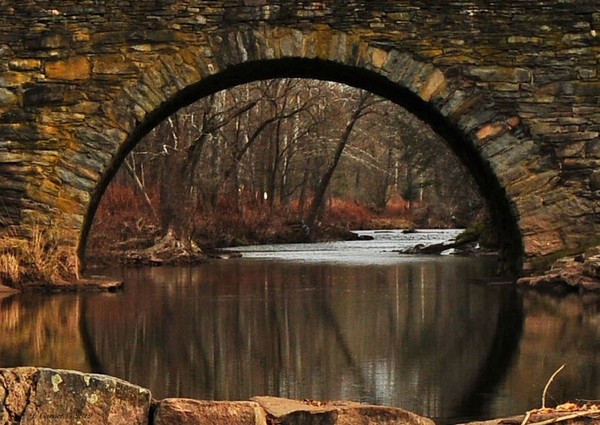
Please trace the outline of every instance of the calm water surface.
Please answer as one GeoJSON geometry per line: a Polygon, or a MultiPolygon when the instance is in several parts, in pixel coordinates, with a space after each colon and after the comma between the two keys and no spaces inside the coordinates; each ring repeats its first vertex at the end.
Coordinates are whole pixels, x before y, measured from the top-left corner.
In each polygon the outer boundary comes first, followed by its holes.
{"type": "Polygon", "coordinates": [[[402,407],[445,423],[518,414],[541,405],[541,394],[549,376],[564,362],[568,365],[552,384],[548,400],[600,399],[600,302],[594,298],[571,297],[560,300],[537,294],[518,294],[511,286],[483,284],[497,266],[494,257],[428,257],[402,256],[393,251],[404,246],[447,239],[453,233],[423,232],[407,236],[397,232],[370,232],[376,240],[327,244],[250,247],[244,250],[244,258],[218,261],[197,267],[121,269],[109,272],[126,280],[125,292],[110,294],[55,295],[23,294],[0,299],[0,367],[32,365],[74,369],[111,374],[151,389],[155,398],[174,396],[226,400],[247,399],[255,394],[305,399],[347,399],[402,407]]]}

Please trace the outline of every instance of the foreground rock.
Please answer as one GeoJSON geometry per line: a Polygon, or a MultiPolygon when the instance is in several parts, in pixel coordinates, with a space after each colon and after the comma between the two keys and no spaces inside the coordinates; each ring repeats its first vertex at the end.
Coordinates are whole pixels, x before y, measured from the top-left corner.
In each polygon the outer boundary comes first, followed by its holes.
{"type": "Polygon", "coordinates": [[[0,369],[0,424],[69,424],[84,423],[88,425],[110,424],[137,425],[148,424],[151,401],[151,396],[148,390],[109,376],[43,368],[24,367],[11,369],[0,369]]]}
{"type": "Polygon", "coordinates": [[[255,397],[251,399],[257,402],[266,411],[269,424],[292,424],[305,425],[320,424],[359,425],[363,424],[412,425],[434,425],[433,421],[402,409],[382,406],[369,405],[351,402],[332,402],[302,401],[291,400],[273,397],[255,397]]]}
{"type": "MultiPolygon", "coordinates": [[[[352,402],[322,402],[306,400],[302,401],[271,397],[255,397],[248,401],[205,401],[177,398],[169,398],[158,401],[152,400],[150,391],[122,380],[108,376],[47,368],[19,367],[0,370],[0,424],[55,425],[79,424],[94,425],[114,424],[119,425],[284,425],[435,425],[432,420],[398,408],[363,404],[352,402]]],[[[537,409],[518,417],[470,423],[480,425],[521,424],[536,425],[562,422],[566,425],[600,424],[600,406],[593,404],[579,406],[572,403],[566,403],[553,409],[537,409]]]]}
{"type": "Polygon", "coordinates": [[[242,425],[267,425],[265,413],[257,403],[252,402],[203,401],[190,399],[170,398],[159,402],[154,415],[154,425],[174,425],[219,424],[242,425]]]}
{"type": "Polygon", "coordinates": [[[524,277],[520,278],[517,282],[522,285],[531,288],[553,292],[558,292],[577,291],[581,293],[591,291],[596,292],[600,291],[600,247],[596,247],[586,251],[584,254],[560,259],[553,264],[550,270],[542,275],[524,277]]]}
{"type": "Polygon", "coordinates": [[[277,424],[300,425],[356,425],[362,424],[413,425],[433,425],[432,421],[401,409],[348,402],[330,402],[298,401],[272,397],[256,397],[249,401],[230,402],[222,401],[206,401],[172,398],[156,401],[152,401],[150,391],[110,376],[44,368],[22,367],[9,369],[0,369],[0,424],[75,424],[98,425],[102,424],[145,425],[258,425],[277,424]]]}

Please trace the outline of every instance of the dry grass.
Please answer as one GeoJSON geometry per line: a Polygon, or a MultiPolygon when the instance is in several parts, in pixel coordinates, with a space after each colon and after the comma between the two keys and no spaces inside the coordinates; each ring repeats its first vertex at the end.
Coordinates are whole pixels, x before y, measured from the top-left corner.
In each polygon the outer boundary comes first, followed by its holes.
{"type": "Polygon", "coordinates": [[[38,226],[34,226],[31,237],[27,239],[21,238],[11,234],[0,235],[0,283],[14,287],[23,287],[33,283],[46,283],[59,284],[73,281],[79,279],[78,268],[78,259],[75,248],[61,246],[53,234],[38,226]]]}
{"type": "Polygon", "coordinates": [[[5,282],[9,284],[13,284],[20,281],[21,277],[21,267],[19,261],[13,254],[9,253],[0,254],[0,283],[5,282]]]}

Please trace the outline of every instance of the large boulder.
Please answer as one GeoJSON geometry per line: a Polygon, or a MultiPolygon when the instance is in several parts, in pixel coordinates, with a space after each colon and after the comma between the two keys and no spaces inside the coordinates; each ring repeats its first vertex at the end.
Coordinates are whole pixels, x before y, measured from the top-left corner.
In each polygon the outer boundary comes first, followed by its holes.
{"type": "Polygon", "coordinates": [[[18,424],[35,425],[50,424],[54,425],[84,423],[88,425],[137,425],[148,424],[151,401],[151,394],[148,390],[109,376],[71,371],[29,367],[7,369],[0,369],[0,424],[18,424]]]}

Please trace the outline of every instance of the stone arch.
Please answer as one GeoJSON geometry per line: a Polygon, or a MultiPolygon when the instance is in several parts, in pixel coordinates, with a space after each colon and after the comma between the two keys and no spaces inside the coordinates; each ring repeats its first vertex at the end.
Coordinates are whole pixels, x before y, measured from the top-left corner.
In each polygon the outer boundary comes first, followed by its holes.
{"type": "MultiPolygon", "coordinates": [[[[95,162],[98,173],[90,182],[89,199],[82,199],[82,216],[78,244],[79,256],[83,256],[87,237],[95,211],[105,189],[126,155],[145,134],[176,110],[214,92],[259,79],[289,77],[303,77],[330,80],[365,89],[382,96],[404,107],[427,123],[444,138],[472,175],[487,202],[494,224],[505,237],[503,242],[504,272],[518,274],[529,245],[523,243],[523,229],[519,214],[519,201],[523,195],[518,183],[531,174],[527,165],[536,154],[533,144],[520,120],[495,109],[495,105],[474,87],[462,88],[459,76],[449,76],[426,61],[418,60],[409,54],[393,48],[373,46],[361,40],[359,36],[326,29],[306,32],[284,28],[272,28],[259,31],[233,31],[209,36],[206,45],[189,47],[160,57],[158,61],[144,64],[137,75],[108,95],[112,99],[75,131],[78,142],[74,158],[86,158],[86,163],[95,162]]],[[[65,155],[63,161],[72,161],[65,155]]]]}

